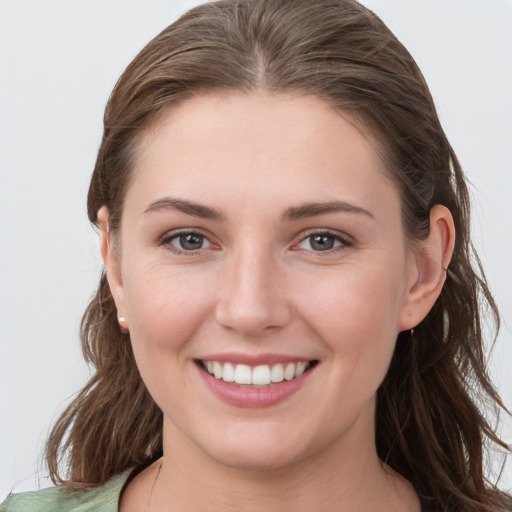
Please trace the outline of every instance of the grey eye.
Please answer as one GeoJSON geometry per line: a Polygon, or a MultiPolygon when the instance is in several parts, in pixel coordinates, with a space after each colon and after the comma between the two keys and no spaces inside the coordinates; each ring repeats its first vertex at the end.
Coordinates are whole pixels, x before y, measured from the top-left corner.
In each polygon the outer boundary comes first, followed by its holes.
{"type": "Polygon", "coordinates": [[[340,248],[343,246],[350,246],[351,244],[349,241],[344,239],[341,235],[333,234],[326,232],[317,232],[305,237],[297,246],[299,249],[316,252],[326,252],[340,248]]]}
{"type": "Polygon", "coordinates": [[[205,238],[203,235],[195,233],[184,233],[175,237],[172,241],[172,245],[181,250],[188,251],[194,251],[203,248],[205,242],[205,238]]]}
{"type": "Polygon", "coordinates": [[[326,234],[315,234],[308,237],[309,243],[311,247],[314,251],[327,251],[333,249],[337,240],[336,240],[334,236],[326,234]]]}

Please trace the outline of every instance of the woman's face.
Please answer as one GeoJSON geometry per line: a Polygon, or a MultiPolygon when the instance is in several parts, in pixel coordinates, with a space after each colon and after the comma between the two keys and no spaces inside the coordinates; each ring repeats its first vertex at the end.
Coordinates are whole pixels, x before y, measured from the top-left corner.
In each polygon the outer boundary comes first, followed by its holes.
{"type": "Polygon", "coordinates": [[[367,140],[337,112],[316,97],[235,93],[199,96],[172,109],[144,137],[138,148],[133,178],[126,196],[120,232],[120,251],[106,256],[109,278],[120,316],[126,316],[137,364],[150,393],[164,413],[166,443],[184,443],[197,454],[229,466],[241,468],[276,468],[327,452],[361,453],[361,446],[373,446],[375,397],[390,362],[398,332],[414,326],[409,296],[418,275],[414,257],[404,239],[399,194],[367,140]]]}

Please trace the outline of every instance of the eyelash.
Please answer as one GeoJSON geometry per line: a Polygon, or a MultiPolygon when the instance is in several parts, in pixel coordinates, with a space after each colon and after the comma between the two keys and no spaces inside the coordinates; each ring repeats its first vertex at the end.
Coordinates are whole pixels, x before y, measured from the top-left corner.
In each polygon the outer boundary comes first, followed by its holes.
{"type": "MultiPolygon", "coordinates": [[[[300,242],[294,246],[294,248],[301,244],[309,239],[312,240],[314,236],[315,237],[326,237],[334,240],[334,242],[338,242],[340,244],[324,251],[318,250],[316,251],[312,249],[304,249],[310,251],[316,255],[325,256],[329,255],[353,246],[354,244],[353,240],[346,236],[340,234],[340,233],[327,230],[314,230],[316,231],[311,231],[301,238],[300,242]]],[[[302,250],[298,248],[294,250],[302,250]]],[[[311,246],[311,240],[309,245],[311,246]]]]}
{"type": "Polygon", "coordinates": [[[183,229],[184,230],[175,231],[171,233],[166,234],[159,240],[157,245],[166,247],[172,252],[182,255],[186,255],[191,256],[196,255],[205,247],[202,247],[196,250],[191,250],[181,249],[177,247],[172,244],[173,241],[178,240],[182,237],[187,236],[195,236],[199,237],[204,241],[208,242],[210,245],[215,246],[208,238],[206,235],[197,230],[183,229]]]}
{"type": "MultiPolygon", "coordinates": [[[[316,255],[328,255],[339,251],[354,245],[353,240],[336,232],[332,232],[328,230],[316,230],[308,233],[300,239],[298,243],[293,246],[292,250],[303,250],[310,251],[316,255]],[[313,237],[324,237],[334,239],[334,243],[338,242],[338,245],[326,250],[301,249],[298,246],[309,239],[312,241],[313,237]]],[[[213,247],[219,247],[210,241],[206,235],[197,230],[184,229],[182,230],[173,232],[165,235],[159,240],[157,245],[161,246],[165,246],[173,253],[191,256],[196,255],[206,247],[201,247],[196,250],[191,250],[181,249],[173,245],[173,241],[178,240],[182,237],[187,236],[196,236],[201,238],[203,242],[205,241],[213,247]]]]}

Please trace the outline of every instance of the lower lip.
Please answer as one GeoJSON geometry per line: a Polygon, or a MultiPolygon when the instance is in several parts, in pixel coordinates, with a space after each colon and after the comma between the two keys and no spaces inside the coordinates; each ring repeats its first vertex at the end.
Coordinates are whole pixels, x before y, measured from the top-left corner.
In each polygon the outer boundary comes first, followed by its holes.
{"type": "Polygon", "coordinates": [[[233,406],[243,408],[263,408],[270,407],[284,401],[300,390],[310,376],[314,368],[311,368],[300,376],[289,381],[284,381],[280,383],[276,383],[272,386],[259,388],[244,387],[218,379],[198,367],[198,371],[206,384],[213,394],[222,401],[233,406]]]}

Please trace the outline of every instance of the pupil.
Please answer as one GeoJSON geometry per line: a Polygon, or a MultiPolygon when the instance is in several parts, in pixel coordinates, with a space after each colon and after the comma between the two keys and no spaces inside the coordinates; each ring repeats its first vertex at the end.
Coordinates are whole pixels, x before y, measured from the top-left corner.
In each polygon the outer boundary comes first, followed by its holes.
{"type": "Polygon", "coordinates": [[[190,250],[196,250],[201,248],[203,241],[202,235],[192,234],[186,234],[180,236],[180,244],[183,249],[190,250]]]}
{"type": "Polygon", "coordinates": [[[326,235],[314,235],[311,240],[311,245],[314,250],[320,251],[324,251],[332,249],[334,245],[334,240],[332,236],[326,235]]]}

